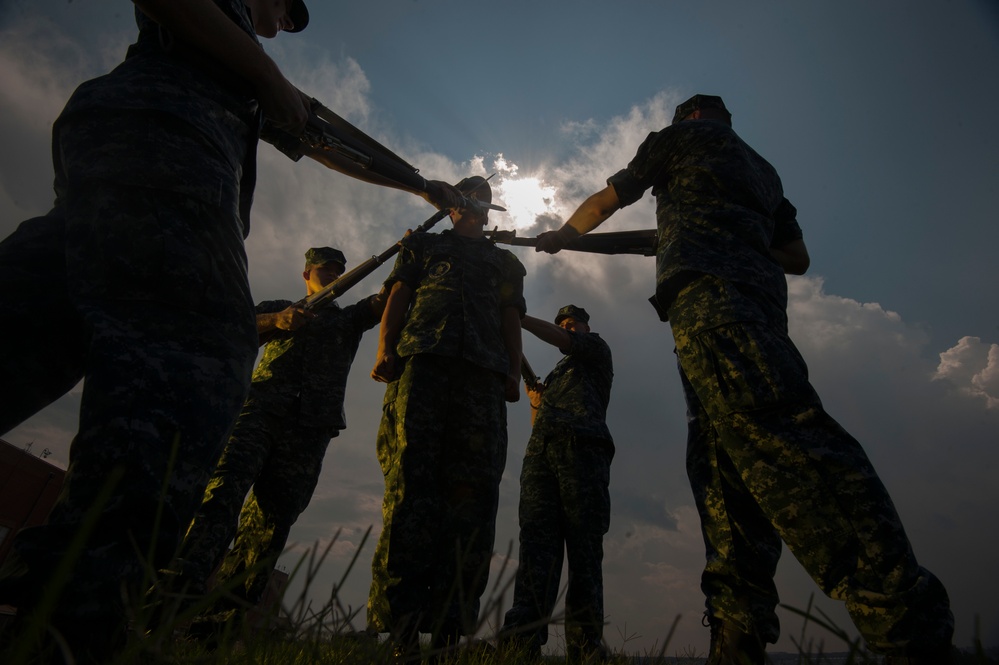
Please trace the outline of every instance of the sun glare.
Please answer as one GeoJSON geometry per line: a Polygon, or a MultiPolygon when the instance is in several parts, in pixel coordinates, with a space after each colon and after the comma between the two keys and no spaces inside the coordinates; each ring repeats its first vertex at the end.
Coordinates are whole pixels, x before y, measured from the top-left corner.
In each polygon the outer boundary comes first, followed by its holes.
{"type": "Polygon", "coordinates": [[[508,177],[502,179],[498,188],[497,197],[507,209],[506,215],[512,220],[513,228],[519,230],[533,226],[538,215],[555,212],[556,187],[544,184],[536,177],[508,177]]]}

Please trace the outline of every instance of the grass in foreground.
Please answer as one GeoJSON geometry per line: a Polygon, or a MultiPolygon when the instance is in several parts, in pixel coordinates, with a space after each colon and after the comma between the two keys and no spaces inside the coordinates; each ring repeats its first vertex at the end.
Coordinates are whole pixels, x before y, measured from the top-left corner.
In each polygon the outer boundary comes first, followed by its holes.
{"type": "MultiPolygon", "coordinates": [[[[376,635],[353,630],[360,610],[346,610],[337,597],[369,535],[370,529],[323,608],[314,609],[308,600],[308,592],[339,533],[321,553],[315,547],[302,558],[291,575],[303,578],[303,592],[268,614],[249,607],[247,612],[230,612],[210,636],[197,639],[190,636],[193,620],[244,580],[234,579],[205,598],[191,599],[179,594],[164,594],[150,602],[147,596],[137,603],[126,649],[110,665],[371,665],[403,663],[394,657],[390,645],[376,635]],[[154,609],[164,621],[155,627],[151,621],[154,609]]],[[[789,659],[773,656],[775,665],[880,665],[881,658],[866,651],[860,643],[810,604],[804,610],[783,606],[802,618],[802,626],[794,642],[799,653],[789,659]],[[815,634],[833,635],[834,650],[824,650],[827,639],[815,639],[815,634]]],[[[444,665],[532,665],[565,662],[564,655],[548,655],[537,661],[517,652],[498,652],[491,641],[473,640],[445,653],[423,647],[423,662],[444,665]]],[[[689,648],[677,649],[670,644],[679,616],[670,628],[662,647],[647,653],[610,653],[608,665],[702,665],[707,657],[689,648]]],[[[511,576],[500,571],[499,580],[483,603],[481,635],[487,619],[499,626],[501,602],[512,583],[511,576]]],[[[956,653],[954,665],[999,665],[999,649],[987,654],[977,638],[972,652],[956,653]]],[[[60,660],[41,660],[38,654],[13,652],[15,657],[4,661],[4,665],[34,665],[38,663],[56,663],[60,660]]],[[[639,636],[621,634],[625,646],[639,636]]]]}

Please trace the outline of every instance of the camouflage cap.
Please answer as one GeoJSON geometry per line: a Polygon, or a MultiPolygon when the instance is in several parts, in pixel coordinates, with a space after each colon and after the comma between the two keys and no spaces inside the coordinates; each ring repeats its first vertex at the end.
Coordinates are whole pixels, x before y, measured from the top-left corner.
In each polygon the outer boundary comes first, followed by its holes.
{"type": "Polygon", "coordinates": [[[322,266],[331,263],[337,263],[344,269],[346,265],[346,259],[344,255],[340,250],[329,247],[318,247],[309,249],[305,254],[306,264],[306,269],[317,266],[322,266]]]}
{"type": "Polygon", "coordinates": [[[456,184],[456,188],[466,196],[485,203],[491,203],[491,189],[486,179],[481,176],[470,176],[462,180],[456,184]]]}
{"type": "Polygon", "coordinates": [[[728,115],[729,123],[731,120],[731,113],[727,110],[721,97],[712,95],[697,94],[677,106],[673,117],[672,124],[676,124],[685,118],[693,112],[700,109],[714,109],[722,111],[728,115]]]}
{"type": "Polygon", "coordinates": [[[289,16],[294,25],[292,29],[286,31],[292,33],[296,33],[300,32],[306,28],[310,20],[309,12],[305,4],[304,0],[295,0],[293,3],[289,12],[289,16]]]}
{"type": "Polygon", "coordinates": [[[558,325],[564,318],[572,318],[583,323],[588,324],[589,318],[590,318],[587,312],[582,308],[571,304],[563,307],[559,310],[554,320],[555,324],[558,325]]]}

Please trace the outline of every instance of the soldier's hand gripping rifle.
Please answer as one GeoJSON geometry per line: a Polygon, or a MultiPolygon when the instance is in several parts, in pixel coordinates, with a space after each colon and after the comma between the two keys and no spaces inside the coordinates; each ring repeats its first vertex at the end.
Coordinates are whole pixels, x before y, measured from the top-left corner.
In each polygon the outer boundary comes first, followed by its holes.
{"type": "MultiPolygon", "coordinates": [[[[565,246],[564,249],[594,253],[609,254],[629,254],[647,256],[654,256],[656,252],[657,231],[654,229],[616,232],[600,233],[590,233],[580,236],[565,246]]],[[[495,230],[485,232],[496,243],[518,246],[536,246],[538,238],[525,238],[517,237],[516,230],[495,230]]]]}

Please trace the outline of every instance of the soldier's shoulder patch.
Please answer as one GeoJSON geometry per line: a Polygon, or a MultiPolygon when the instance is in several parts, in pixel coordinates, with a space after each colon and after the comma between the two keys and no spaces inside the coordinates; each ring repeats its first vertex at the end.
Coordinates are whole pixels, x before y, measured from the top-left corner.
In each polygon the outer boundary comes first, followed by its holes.
{"type": "Polygon", "coordinates": [[[439,278],[447,274],[451,270],[452,266],[450,262],[445,260],[441,260],[431,266],[428,272],[429,277],[434,278],[439,278]]]}

